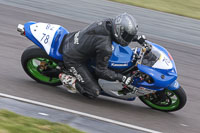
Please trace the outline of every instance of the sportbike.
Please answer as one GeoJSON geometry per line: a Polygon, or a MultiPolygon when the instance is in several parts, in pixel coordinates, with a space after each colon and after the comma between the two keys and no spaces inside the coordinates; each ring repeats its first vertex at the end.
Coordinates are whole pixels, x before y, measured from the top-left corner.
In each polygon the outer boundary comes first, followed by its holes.
{"type": "MultiPolygon", "coordinates": [[[[114,98],[132,101],[137,97],[144,103],[150,107],[157,110],[169,112],[178,110],[182,108],[186,103],[186,95],[183,89],[180,85],[177,80],[177,72],[175,64],[173,59],[169,52],[166,49],[159,45],[151,42],[150,41],[146,41],[147,46],[152,48],[147,52],[147,47],[136,47],[132,49],[129,46],[123,47],[116,43],[112,41],[112,55],[109,61],[108,68],[120,73],[124,75],[128,75],[133,77],[133,82],[127,86],[117,81],[113,82],[104,80],[97,77],[98,82],[102,89],[100,94],[114,98]]],[[[21,61],[24,71],[33,79],[40,83],[49,85],[53,86],[57,86],[62,84],[58,77],[59,73],[67,72],[66,71],[64,66],[62,54],[60,54],[59,49],[62,43],[64,36],[69,33],[67,29],[59,25],[37,22],[28,22],[23,25],[19,24],[17,29],[21,34],[25,36],[35,44],[37,44],[26,48],[21,57],[21,61]]],[[[94,68],[92,60],[88,62],[88,68],[93,75],[94,68]]]]}

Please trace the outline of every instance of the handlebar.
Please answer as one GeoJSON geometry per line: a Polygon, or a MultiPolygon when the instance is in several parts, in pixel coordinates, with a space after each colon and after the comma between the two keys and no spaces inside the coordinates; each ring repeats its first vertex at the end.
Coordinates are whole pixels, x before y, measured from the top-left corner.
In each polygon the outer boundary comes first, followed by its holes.
{"type": "Polygon", "coordinates": [[[145,41],[143,45],[144,48],[146,48],[145,54],[149,53],[151,51],[152,47],[152,45],[145,41]]]}
{"type": "Polygon", "coordinates": [[[146,42],[144,44],[143,42],[141,49],[139,53],[138,52],[138,47],[135,48],[133,56],[133,61],[136,61],[136,64],[141,64],[142,62],[142,60],[145,54],[148,54],[150,51],[151,53],[152,45],[146,42]]]}

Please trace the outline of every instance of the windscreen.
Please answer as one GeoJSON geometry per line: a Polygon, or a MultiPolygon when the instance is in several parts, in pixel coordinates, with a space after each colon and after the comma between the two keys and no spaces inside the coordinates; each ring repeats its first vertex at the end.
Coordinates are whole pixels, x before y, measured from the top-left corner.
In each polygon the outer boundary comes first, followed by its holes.
{"type": "Polygon", "coordinates": [[[149,51],[149,53],[144,55],[142,62],[142,65],[144,65],[152,67],[159,59],[161,55],[159,51],[156,47],[152,46],[152,49],[150,53],[149,51]]]}

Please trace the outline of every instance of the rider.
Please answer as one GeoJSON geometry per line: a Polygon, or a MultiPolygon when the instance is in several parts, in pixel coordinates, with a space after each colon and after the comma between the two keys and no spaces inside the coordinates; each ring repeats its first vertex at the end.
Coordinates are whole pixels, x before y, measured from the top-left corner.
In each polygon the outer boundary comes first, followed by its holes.
{"type": "Polygon", "coordinates": [[[87,65],[87,61],[92,58],[95,58],[96,63],[95,72],[98,78],[105,79],[111,81],[115,81],[117,80],[124,83],[126,85],[130,85],[132,78],[113,71],[107,68],[109,59],[112,54],[112,41],[116,42],[122,46],[128,46],[131,41],[138,41],[141,45],[145,40],[145,38],[141,36],[137,36],[138,26],[134,17],[127,13],[124,13],[112,19],[110,18],[102,21],[96,22],[79,31],[70,33],[66,35],[63,41],[60,49],[62,54],[63,54],[64,64],[66,68],[70,73],[69,75],[62,73],[59,76],[63,84],[67,85],[70,92],[75,93],[75,90],[72,88],[76,88],[81,94],[90,98],[96,98],[99,94],[101,89],[97,81],[93,75],[88,69],[87,65]]]}

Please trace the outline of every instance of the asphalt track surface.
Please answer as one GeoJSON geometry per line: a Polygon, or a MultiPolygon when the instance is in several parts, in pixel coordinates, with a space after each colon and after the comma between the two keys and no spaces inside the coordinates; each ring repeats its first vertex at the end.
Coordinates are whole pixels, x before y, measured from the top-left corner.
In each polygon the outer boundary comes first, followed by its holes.
{"type": "Polygon", "coordinates": [[[0,75],[0,92],[16,96],[38,101],[87,113],[143,127],[163,132],[172,133],[186,133],[190,132],[194,133],[198,133],[200,129],[199,125],[200,121],[200,86],[199,68],[200,62],[200,38],[200,21],[183,17],[158,12],[136,7],[134,7],[102,0],[82,0],[78,1],[66,0],[68,1],[60,0],[56,1],[56,3],[52,0],[45,1],[31,0],[27,1],[23,0],[0,0],[0,14],[0,66],[1,70],[0,75]],[[73,31],[82,28],[93,21],[112,16],[124,11],[132,13],[133,12],[140,25],[140,30],[142,34],[145,34],[150,41],[157,43],[165,47],[172,55],[176,63],[179,77],[178,80],[185,90],[188,97],[188,101],[186,105],[182,110],[172,113],[166,113],[153,110],[144,105],[143,103],[138,100],[131,102],[123,101],[100,96],[98,100],[90,100],[77,94],[72,95],[68,93],[61,87],[52,87],[36,83],[24,73],[20,62],[21,54],[25,48],[34,44],[24,37],[20,36],[16,31],[16,27],[18,23],[24,23],[28,21],[36,21],[54,23],[59,24],[65,27],[70,31],[73,31]],[[55,6],[52,5],[61,2],[63,3],[55,6]]]}
{"type": "MultiPolygon", "coordinates": [[[[63,123],[69,125],[74,128],[78,129],[81,131],[88,133],[136,133],[140,133],[155,132],[155,131],[144,130],[142,127],[143,131],[139,130],[137,130],[134,128],[129,128],[125,126],[120,126],[119,124],[115,124],[113,123],[95,119],[90,117],[87,117],[83,115],[79,115],[76,113],[72,113],[65,111],[57,109],[48,108],[43,106],[39,106],[35,104],[31,104],[24,101],[16,100],[9,98],[1,97],[0,95],[0,110],[4,109],[20,114],[24,116],[48,120],[52,122],[56,122],[63,123]]],[[[156,132],[159,133],[161,132],[156,132]]]]}

